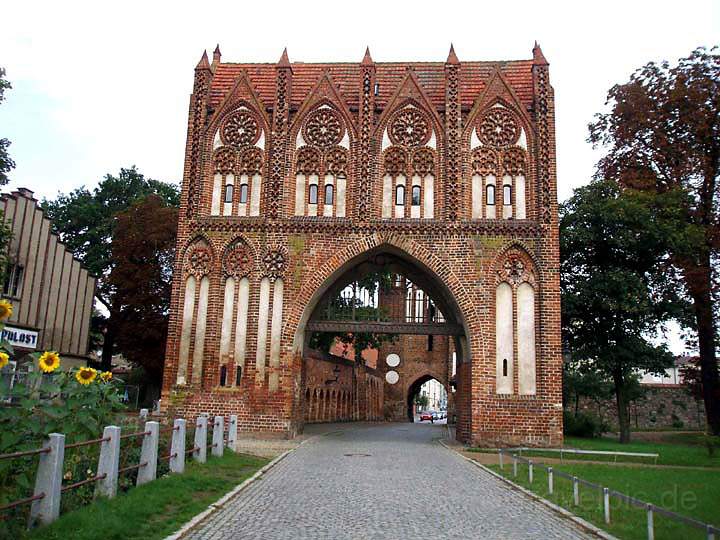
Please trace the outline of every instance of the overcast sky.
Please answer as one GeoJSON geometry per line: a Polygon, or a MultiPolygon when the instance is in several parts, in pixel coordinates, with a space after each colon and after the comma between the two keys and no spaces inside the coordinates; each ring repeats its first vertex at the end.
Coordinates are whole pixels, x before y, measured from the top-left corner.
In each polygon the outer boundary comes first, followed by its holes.
{"type": "Polygon", "coordinates": [[[269,0],[258,2],[71,2],[16,0],[3,3],[0,37],[0,61],[13,85],[0,109],[0,136],[12,140],[11,154],[17,163],[9,188],[28,187],[39,197],[52,198],[82,185],[92,186],[105,174],[134,164],[147,176],[177,183],[181,180],[188,105],[194,67],[205,48],[210,53],[219,42],[225,62],[276,62],[286,45],[291,61],[319,62],[360,61],[367,44],[375,61],[444,61],[452,41],[460,60],[530,59],[533,42],[537,40],[550,64],[551,81],[555,89],[559,199],[590,179],[599,154],[586,143],[588,121],[603,108],[607,90],[649,61],[676,60],[698,46],[720,44],[720,4],[717,0],[565,2],[536,1],[466,2],[437,1],[281,2],[269,0]]]}

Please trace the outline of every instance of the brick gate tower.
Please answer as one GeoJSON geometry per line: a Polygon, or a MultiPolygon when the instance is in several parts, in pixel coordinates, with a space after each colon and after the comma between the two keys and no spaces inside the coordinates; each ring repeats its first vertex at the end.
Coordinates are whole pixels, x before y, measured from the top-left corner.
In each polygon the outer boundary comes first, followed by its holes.
{"type": "MultiPolygon", "coordinates": [[[[452,48],[445,62],[373,62],[368,50],[360,63],[291,63],[285,51],[277,64],[224,63],[217,47],[211,63],[205,53],[196,68],[190,105],[169,333],[162,399],[163,407],[177,414],[238,414],[240,430],[294,436],[310,416],[320,414],[308,370],[310,333],[334,325],[318,315],[324,298],[367,268],[389,268],[425,290],[443,316],[442,324],[430,319],[410,324],[378,321],[362,328],[451,336],[456,363],[454,404],[458,439],[476,444],[558,444],[562,439],[559,265],[553,90],[549,81],[549,65],[537,44],[530,60],[461,62],[452,48]]],[[[345,376],[340,362],[319,381],[324,406],[345,420],[381,418],[384,370],[353,370],[354,384],[347,395],[339,389],[345,376]]]]}

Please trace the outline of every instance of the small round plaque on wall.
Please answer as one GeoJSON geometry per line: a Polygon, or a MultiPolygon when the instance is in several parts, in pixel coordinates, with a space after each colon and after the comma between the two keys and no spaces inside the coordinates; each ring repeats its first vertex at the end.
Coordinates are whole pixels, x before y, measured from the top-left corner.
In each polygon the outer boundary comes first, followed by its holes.
{"type": "Polygon", "coordinates": [[[399,380],[399,375],[396,371],[392,370],[386,373],[386,381],[390,384],[396,384],[399,380]]]}
{"type": "Polygon", "coordinates": [[[400,356],[394,353],[392,353],[387,356],[386,361],[387,365],[391,367],[397,367],[400,362],[400,356]]]}

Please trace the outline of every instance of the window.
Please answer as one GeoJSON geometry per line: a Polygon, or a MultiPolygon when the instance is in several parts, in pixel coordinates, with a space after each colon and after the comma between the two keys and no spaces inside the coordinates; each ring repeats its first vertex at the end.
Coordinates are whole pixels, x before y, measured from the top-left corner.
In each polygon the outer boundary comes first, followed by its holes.
{"type": "Polygon", "coordinates": [[[240,366],[236,366],[236,378],[235,382],[236,386],[240,386],[241,385],[242,371],[242,367],[240,366]]]}
{"type": "Polygon", "coordinates": [[[486,188],[486,200],[488,205],[495,205],[495,185],[491,184],[489,184],[486,188]]]}
{"type": "Polygon", "coordinates": [[[405,204],[405,186],[403,185],[398,185],[396,188],[396,192],[395,203],[397,206],[401,206],[405,204]]]}
{"type": "Polygon", "coordinates": [[[505,359],[503,359],[503,376],[508,376],[508,361],[505,357],[505,359]]]}
{"type": "Polygon", "coordinates": [[[427,336],[427,351],[433,351],[433,347],[434,343],[433,344],[434,338],[432,334],[431,334],[427,336]]]}
{"type": "Polygon", "coordinates": [[[318,200],[318,185],[316,184],[310,184],[309,187],[309,204],[317,204],[318,200]]]}
{"type": "Polygon", "coordinates": [[[222,387],[226,386],[227,380],[227,367],[225,366],[221,366],[220,369],[220,386],[222,387]]]}
{"type": "Polygon", "coordinates": [[[18,265],[12,265],[8,267],[6,274],[3,292],[4,296],[19,297],[21,287],[24,268],[18,265]]]}
{"type": "Polygon", "coordinates": [[[512,193],[512,189],[510,185],[504,185],[503,188],[503,204],[507,206],[511,205],[512,203],[512,199],[511,195],[512,193]]]}
{"type": "Polygon", "coordinates": [[[333,205],[334,188],[333,184],[326,184],[324,190],[324,204],[329,205],[333,205]]]}
{"type": "Polygon", "coordinates": [[[411,205],[414,206],[419,206],[421,203],[421,189],[419,185],[414,185],[413,187],[412,185],[411,198],[411,205]]]}
{"type": "Polygon", "coordinates": [[[233,194],[234,188],[233,184],[227,184],[225,187],[224,202],[227,203],[232,203],[233,198],[233,194]]]}
{"type": "Polygon", "coordinates": [[[240,198],[239,202],[242,203],[247,203],[248,197],[248,183],[244,183],[240,185],[240,198]]]}

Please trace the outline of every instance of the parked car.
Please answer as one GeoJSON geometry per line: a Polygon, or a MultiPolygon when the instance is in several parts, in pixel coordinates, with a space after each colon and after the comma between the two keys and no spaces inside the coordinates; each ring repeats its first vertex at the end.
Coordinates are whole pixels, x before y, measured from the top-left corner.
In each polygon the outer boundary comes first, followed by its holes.
{"type": "Polygon", "coordinates": [[[420,413],[420,421],[430,420],[434,419],[433,415],[434,414],[429,411],[424,411],[420,413]]]}

